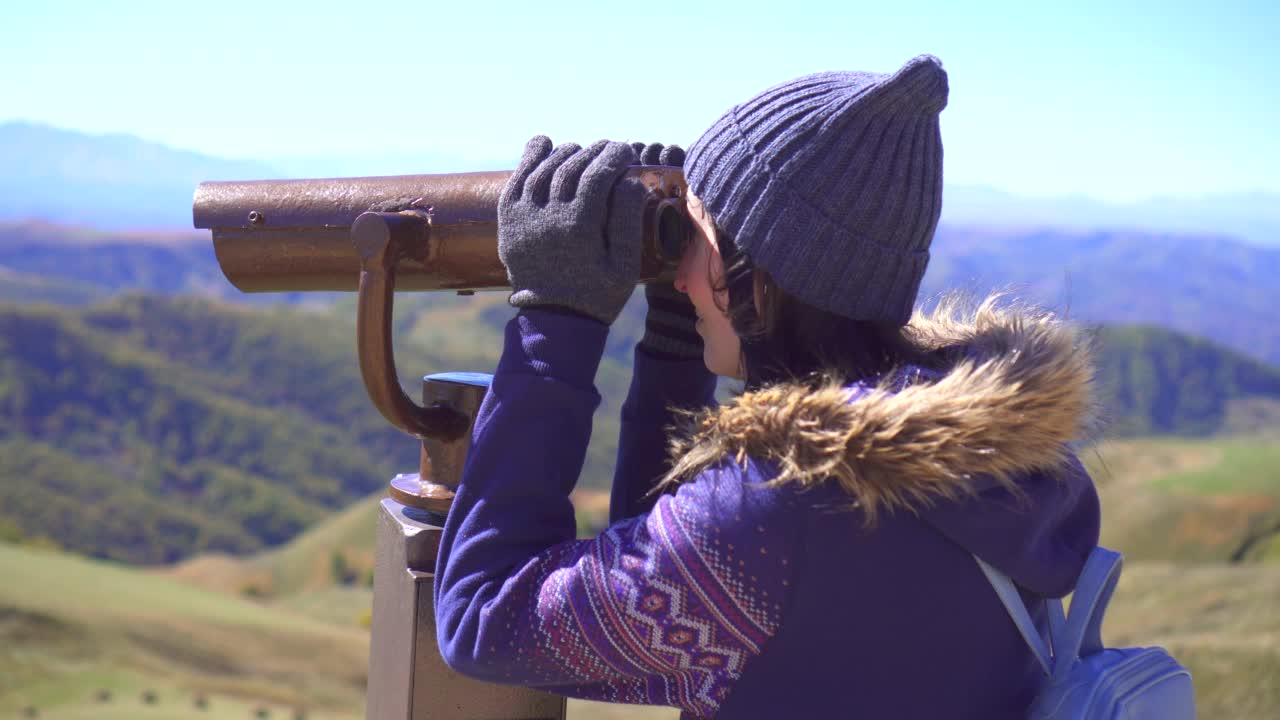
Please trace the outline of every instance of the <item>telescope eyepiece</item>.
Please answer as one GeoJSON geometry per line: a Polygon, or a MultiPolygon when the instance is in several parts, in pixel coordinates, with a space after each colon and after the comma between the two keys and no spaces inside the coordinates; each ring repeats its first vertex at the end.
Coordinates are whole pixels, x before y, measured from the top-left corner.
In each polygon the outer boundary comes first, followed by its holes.
{"type": "Polygon", "coordinates": [[[665,263],[678,264],[692,239],[693,233],[693,226],[685,211],[674,200],[666,200],[658,204],[656,224],[658,249],[665,263]]]}

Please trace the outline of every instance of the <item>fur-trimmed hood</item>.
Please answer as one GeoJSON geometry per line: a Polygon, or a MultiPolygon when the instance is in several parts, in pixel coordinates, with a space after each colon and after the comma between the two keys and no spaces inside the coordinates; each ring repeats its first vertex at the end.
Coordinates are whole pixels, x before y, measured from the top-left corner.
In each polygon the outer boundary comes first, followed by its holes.
{"type": "Polygon", "coordinates": [[[694,417],[689,432],[677,435],[671,446],[673,466],[667,480],[678,482],[728,457],[744,465],[748,457],[777,467],[773,482],[812,485],[834,478],[873,523],[882,511],[908,510],[917,513],[943,499],[956,499],[999,483],[1017,494],[1017,478],[1031,472],[1060,470],[1072,460],[1068,444],[1089,434],[1094,422],[1093,364],[1086,336],[1080,329],[1044,311],[1005,302],[995,295],[976,305],[953,297],[942,301],[932,313],[916,312],[906,329],[909,340],[921,350],[945,359],[940,369],[909,368],[877,382],[844,386],[832,380],[822,384],[782,383],[744,394],[733,402],[694,417]]]}

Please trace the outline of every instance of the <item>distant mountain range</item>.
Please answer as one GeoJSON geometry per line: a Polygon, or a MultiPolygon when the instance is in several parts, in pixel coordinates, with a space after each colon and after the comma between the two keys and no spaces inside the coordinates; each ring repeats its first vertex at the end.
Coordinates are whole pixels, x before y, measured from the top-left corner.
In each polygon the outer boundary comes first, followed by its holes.
{"type": "MultiPolygon", "coordinates": [[[[40,218],[56,222],[82,224],[107,229],[190,229],[192,193],[199,182],[213,180],[301,177],[330,177],[455,172],[513,167],[517,156],[514,150],[509,161],[469,159],[455,154],[410,152],[400,155],[288,157],[233,160],[174,149],[126,134],[93,135],[24,122],[11,122],[0,126],[0,219],[40,218]]],[[[984,187],[948,185],[945,190],[943,224],[1023,229],[1134,230],[1233,237],[1256,245],[1280,246],[1280,195],[1263,193],[1232,194],[1192,198],[1166,197],[1114,205],[1087,196],[1039,197],[1015,195],[984,187]]]]}
{"type": "Polygon", "coordinates": [[[936,237],[922,292],[927,297],[955,287],[980,293],[1001,288],[1052,308],[1075,319],[1091,323],[1156,325],[1205,338],[1274,364],[1280,364],[1280,249],[1261,248],[1216,237],[1140,231],[1101,231],[1019,230],[972,226],[942,228],[936,237]]]}
{"type": "MultiPolygon", "coordinates": [[[[1280,249],[1262,248],[1212,237],[1136,232],[1023,231],[982,227],[943,227],[939,232],[922,292],[926,299],[952,287],[979,293],[1004,288],[1088,323],[1156,325],[1212,340],[1258,359],[1280,365],[1280,327],[1275,320],[1280,303],[1280,249]]],[[[299,300],[319,305],[343,294],[245,295],[229,284],[217,266],[208,233],[191,231],[169,233],[109,232],[41,223],[0,223],[0,298],[74,304],[100,299],[124,290],[166,293],[191,293],[257,305],[299,300]]],[[[399,304],[429,303],[430,294],[402,295],[399,304]]],[[[631,350],[610,341],[610,351],[622,357],[631,350]]],[[[628,335],[616,325],[612,338],[628,335]]]]}

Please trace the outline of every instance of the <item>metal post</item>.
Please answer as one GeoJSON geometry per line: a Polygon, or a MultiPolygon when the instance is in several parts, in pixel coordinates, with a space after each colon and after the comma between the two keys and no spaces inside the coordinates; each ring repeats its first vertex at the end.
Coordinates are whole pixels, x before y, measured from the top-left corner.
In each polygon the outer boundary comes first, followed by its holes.
{"type": "Polygon", "coordinates": [[[447,666],[440,655],[436,639],[433,597],[433,571],[442,530],[433,514],[407,506],[389,498],[382,501],[377,524],[377,558],[366,718],[375,720],[565,720],[566,702],[562,697],[522,687],[490,684],[461,676],[447,666]]]}

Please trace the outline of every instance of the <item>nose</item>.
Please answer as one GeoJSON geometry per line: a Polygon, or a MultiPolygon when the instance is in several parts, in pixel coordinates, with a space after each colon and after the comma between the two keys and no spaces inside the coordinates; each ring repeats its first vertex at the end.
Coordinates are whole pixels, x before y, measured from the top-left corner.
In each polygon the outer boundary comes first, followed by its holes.
{"type": "Polygon", "coordinates": [[[673,284],[675,289],[681,293],[688,294],[687,273],[686,269],[688,264],[687,260],[688,252],[683,255],[677,268],[675,279],[673,284]]]}

